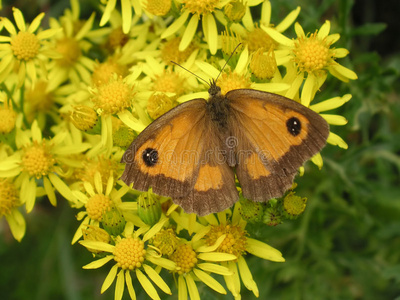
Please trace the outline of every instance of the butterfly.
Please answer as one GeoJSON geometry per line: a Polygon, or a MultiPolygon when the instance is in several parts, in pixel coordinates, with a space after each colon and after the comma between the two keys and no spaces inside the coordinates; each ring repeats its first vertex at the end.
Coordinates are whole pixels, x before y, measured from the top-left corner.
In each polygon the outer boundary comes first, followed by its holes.
{"type": "Polygon", "coordinates": [[[324,147],[329,133],[329,125],[319,114],[297,102],[279,95],[252,89],[239,89],[230,91],[225,95],[221,95],[221,90],[213,80],[210,85],[208,102],[204,99],[196,99],[185,102],[172,109],[154,121],[140,133],[125,152],[121,161],[127,164],[121,178],[127,185],[133,184],[135,190],[146,191],[151,187],[154,193],[172,198],[173,202],[180,206],[188,213],[195,213],[200,216],[221,211],[232,206],[239,198],[235,180],[235,175],[241,186],[243,196],[254,201],[264,202],[283,195],[292,185],[295,176],[299,167],[324,147]]]}

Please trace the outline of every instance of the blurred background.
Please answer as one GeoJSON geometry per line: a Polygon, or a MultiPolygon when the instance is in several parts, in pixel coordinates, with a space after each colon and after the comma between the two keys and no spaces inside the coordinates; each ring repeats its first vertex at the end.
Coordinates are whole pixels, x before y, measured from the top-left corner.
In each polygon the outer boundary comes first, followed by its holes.
{"type": "MultiPolygon", "coordinates": [[[[398,35],[400,26],[400,0],[377,1],[373,0],[354,1],[350,0],[272,0],[272,22],[278,22],[297,6],[302,6],[298,20],[306,31],[315,32],[328,18],[332,24],[331,33],[338,32],[342,37],[334,46],[350,49],[350,55],[339,62],[357,73],[359,79],[349,83],[328,80],[319,96],[320,100],[349,93],[353,95],[353,99],[336,112],[348,118],[349,124],[334,129],[349,145],[348,151],[330,145],[323,150],[324,166],[321,171],[311,167],[304,179],[298,178],[299,187],[297,194],[309,197],[306,210],[302,217],[275,227],[262,228],[250,225],[246,228],[260,239],[266,239],[268,243],[281,251],[287,263],[274,263],[255,258],[246,258],[260,292],[259,299],[400,299],[400,103],[399,99],[400,81],[400,39],[398,35]]],[[[92,256],[79,245],[71,245],[71,239],[78,225],[72,209],[62,200],[57,208],[51,207],[47,199],[43,199],[26,218],[27,232],[20,244],[14,240],[4,219],[0,219],[0,299],[114,299],[114,287],[100,295],[100,288],[109,269],[83,270],[82,266],[92,261],[92,256]]],[[[40,12],[46,12],[46,18],[61,16],[70,1],[20,0],[16,1],[3,1],[3,8],[0,15],[12,18],[11,6],[21,8],[28,23],[40,12]]],[[[81,17],[88,17],[97,6],[98,0],[81,1],[81,17]]],[[[231,295],[224,296],[199,288],[202,299],[234,299],[231,295]]],[[[242,299],[255,299],[254,295],[243,287],[242,299]]],[[[138,299],[147,299],[147,295],[136,288],[138,299]]],[[[295,36],[292,26],[286,33],[295,36]]],[[[176,290],[173,296],[165,299],[177,299],[176,290]]]]}

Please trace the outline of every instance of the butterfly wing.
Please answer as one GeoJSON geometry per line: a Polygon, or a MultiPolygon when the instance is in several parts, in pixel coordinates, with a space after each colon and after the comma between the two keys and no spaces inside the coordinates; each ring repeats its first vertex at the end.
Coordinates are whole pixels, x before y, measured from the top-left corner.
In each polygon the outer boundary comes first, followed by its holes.
{"type": "Polygon", "coordinates": [[[203,99],[196,99],[184,103],[176,107],[153,122],[134,140],[124,154],[121,161],[126,163],[124,172],[121,178],[128,185],[132,184],[135,189],[145,191],[152,187],[154,193],[164,196],[170,197],[187,212],[195,212],[202,215],[219,210],[232,205],[232,201],[238,197],[234,181],[234,172],[227,164],[218,164],[216,160],[218,149],[220,149],[218,133],[213,127],[205,108],[207,102],[203,99]]]}
{"type": "Polygon", "coordinates": [[[298,169],[306,161],[321,150],[326,143],[329,132],[329,127],[326,121],[318,114],[298,103],[279,95],[253,90],[242,89],[229,92],[226,96],[229,100],[231,109],[230,120],[231,133],[238,141],[236,148],[236,173],[242,188],[244,197],[257,201],[266,201],[274,197],[281,197],[291,186],[298,169]]]}

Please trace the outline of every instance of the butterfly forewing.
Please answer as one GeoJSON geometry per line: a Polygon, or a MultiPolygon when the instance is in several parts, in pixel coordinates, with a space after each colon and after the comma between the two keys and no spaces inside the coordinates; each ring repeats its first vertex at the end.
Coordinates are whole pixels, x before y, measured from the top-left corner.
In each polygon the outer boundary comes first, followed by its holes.
{"type": "Polygon", "coordinates": [[[182,197],[186,196],[195,183],[199,168],[200,156],[204,147],[204,142],[199,137],[204,135],[206,128],[204,124],[205,105],[206,103],[204,99],[196,99],[185,103],[168,112],[152,123],[133,141],[124,155],[122,161],[126,163],[125,170],[121,178],[125,183],[129,185],[133,183],[133,188],[138,190],[145,191],[152,187],[154,192],[163,196],[176,197],[182,197]]]}
{"type": "Polygon", "coordinates": [[[232,134],[239,141],[236,150],[236,171],[244,196],[254,201],[266,201],[273,197],[280,197],[291,185],[298,169],[306,161],[322,149],[326,142],[329,132],[329,127],[326,121],[316,113],[296,102],[281,96],[254,90],[241,89],[230,92],[225,96],[230,100],[231,111],[230,116],[230,125],[232,134]]]}

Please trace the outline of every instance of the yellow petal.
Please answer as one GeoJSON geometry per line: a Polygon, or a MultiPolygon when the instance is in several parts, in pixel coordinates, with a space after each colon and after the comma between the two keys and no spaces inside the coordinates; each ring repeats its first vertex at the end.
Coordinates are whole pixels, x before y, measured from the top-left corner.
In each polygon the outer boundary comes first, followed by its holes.
{"type": "MultiPolygon", "coordinates": [[[[319,169],[321,169],[323,165],[323,161],[322,157],[320,153],[318,153],[312,157],[311,160],[316,166],[318,166],[319,169]]],[[[304,174],[304,169],[303,172],[304,174]]]]}
{"type": "Polygon", "coordinates": [[[26,30],[26,26],[24,18],[22,13],[18,8],[14,7],[13,8],[13,13],[16,24],[19,30],[25,32],[26,30]]]}
{"type": "Polygon", "coordinates": [[[121,300],[123,295],[125,285],[125,281],[124,270],[121,269],[117,276],[114,299],[117,300],[121,300]]]}
{"type": "Polygon", "coordinates": [[[227,275],[232,275],[232,272],[226,267],[219,265],[211,263],[200,263],[196,265],[199,268],[207,272],[211,273],[215,273],[220,275],[224,275],[229,276],[227,275]]]}
{"type": "Polygon", "coordinates": [[[298,38],[305,37],[305,33],[301,25],[297,22],[295,24],[295,30],[297,37],[298,38]]]}
{"type": "MultiPolygon", "coordinates": [[[[271,5],[270,1],[264,1],[263,5],[262,3],[261,14],[261,24],[263,24],[265,26],[269,26],[271,17],[271,5]]],[[[253,25],[254,27],[254,22],[253,25]]]]}
{"type": "Polygon", "coordinates": [[[238,270],[235,262],[228,262],[226,265],[229,269],[231,271],[232,275],[226,276],[224,276],[225,284],[226,282],[227,287],[234,297],[236,297],[240,296],[241,285],[238,270]]]}
{"type": "Polygon", "coordinates": [[[214,251],[221,245],[224,240],[226,236],[226,234],[224,234],[220,236],[213,245],[209,246],[204,245],[196,249],[197,252],[210,252],[214,251]]]}
{"type": "Polygon", "coordinates": [[[48,176],[52,184],[63,197],[70,201],[75,202],[76,202],[76,199],[71,190],[57,175],[53,173],[49,173],[48,176]]]}
{"type": "Polygon", "coordinates": [[[328,143],[333,145],[338,146],[344,149],[348,149],[348,145],[347,144],[341,137],[337,135],[332,132],[330,132],[330,133],[327,140],[328,143]]]}
{"type": "Polygon", "coordinates": [[[135,291],[133,287],[131,275],[129,270],[127,270],[125,274],[125,279],[128,290],[131,300],[136,300],[136,295],[135,291]]]}
{"type": "Polygon", "coordinates": [[[282,256],[281,252],[265,243],[262,242],[248,237],[247,242],[247,246],[246,251],[252,254],[261,258],[277,262],[284,262],[285,260],[282,256]]]}
{"type": "Polygon", "coordinates": [[[295,21],[299,14],[301,9],[299,5],[295,10],[291,11],[275,28],[278,32],[283,32],[292,25],[294,21],[295,21]]]}
{"type": "Polygon", "coordinates": [[[324,24],[323,24],[318,32],[317,36],[319,39],[323,39],[329,35],[331,25],[330,27],[330,21],[328,20],[326,20],[324,24]]]}
{"type": "Polygon", "coordinates": [[[123,32],[126,34],[128,34],[130,30],[131,26],[132,18],[132,8],[131,1],[129,0],[121,0],[121,6],[122,18],[122,22],[123,32]]]}
{"type": "Polygon", "coordinates": [[[5,217],[9,225],[11,233],[16,240],[20,242],[24,236],[26,231],[26,224],[25,220],[23,216],[17,208],[14,208],[9,215],[5,215],[5,217]]]}
{"type": "Polygon", "coordinates": [[[221,294],[226,294],[226,291],[220,283],[211,276],[204,272],[198,269],[194,268],[193,271],[196,276],[204,283],[211,288],[221,294]]]}
{"type": "Polygon", "coordinates": [[[79,242],[80,244],[89,249],[93,249],[106,252],[113,253],[115,246],[108,244],[104,242],[89,240],[83,240],[79,242]]]}
{"type": "Polygon", "coordinates": [[[43,183],[45,190],[50,202],[53,206],[56,206],[57,204],[56,196],[52,185],[51,184],[51,183],[47,177],[44,177],[43,179],[43,183]]]}
{"type": "Polygon", "coordinates": [[[209,253],[199,253],[197,257],[200,259],[207,261],[213,261],[217,262],[235,260],[237,257],[235,255],[226,253],[218,252],[213,252],[209,253]]]}
{"type": "Polygon", "coordinates": [[[193,279],[193,278],[190,273],[185,277],[187,286],[189,293],[190,299],[193,300],[200,300],[200,296],[196,285],[193,279]]]}
{"type": "Polygon", "coordinates": [[[103,293],[110,287],[114,280],[117,274],[118,266],[116,265],[114,265],[110,270],[108,274],[105,279],[101,288],[101,293],[103,293]]]}
{"type": "Polygon", "coordinates": [[[187,287],[183,276],[181,275],[179,275],[178,280],[178,300],[186,300],[188,299],[187,294],[187,287]]]}
{"type": "Polygon", "coordinates": [[[349,101],[352,97],[352,95],[348,94],[345,95],[341,97],[335,97],[321,102],[316,104],[311,105],[310,108],[311,109],[318,113],[322,111],[325,111],[337,108],[341,106],[345,103],[349,101]]]}
{"type": "Polygon", "coordinates": [[[31,23],[28,28],[28,32],[32,33],[36,31],[39,27],[43,18],[45,15],[46,14],[42,12],[36,17],[35,18],[31,23]]]}
{"type": "Polygon", "coordinates": [[[146,273],[153,282],[163,291],[167,294],[171,295],[172,293],[169,287],[168,286],[159,274],[151,267],[145,264],[143,264],[143,267],[146,273]]]}
{"type": "Polygon", "coordinates": [[[338,115],[323,114],[319,114],[331,125],[339,125],[339,126],[347,124],[348,122],[346,118],[342,116],[338,115]]]}
{"type": "Polygon", "coordinates": [[[182,37],[182,39],[179,45],[179,51],[184,51],[189,46],[193,39],[195,32],[196,34],[197,27],[199,23],[199,18],[196,14],[194,15],[193,15],[189,22],[182,37]]]}
{"type": "Polygon", "coordinates": [[[102,16],[101,20],[100,21],[100,26],[104,26],[109,20],[111,16],[111,14],[115,8],[116,4],[116,0],[111,0],[107,1],[107,4],[102,16]]]}
{"type": "Polygon", "coordinates": [[[253,291],[254,295],[258,298],[259,294],[258,288],[256,283],[253,279],[253,277],[243,256],[242,256],[238,258],[238,266],[240,274],[242,281],[248,290],[253,291]]]}
{"type": "Polygon", "coordinates": [[[261,25],[260,27],[273,39],[280,44],[285,45],[283,46],[293,47],[294,43],[293,41],[282,34],[275,29],[261,25]]]}
{"type": "Polygon", "coordinates": [[[202,20],[203,27],[203,31],[205,35],[205,38],[208,44],[210,51],[210,52],[213,56],[217,51],[218,47],[218,35],[216,23],[213,14],[208,14],[204,16],[203,17],[203,22],[202,20]]]}
{"type": "Polygon", "coordinates": [[[136,275],[138,280],[145,291],[152,299],[156,300],[160,300],[160,298],[156,290],[147,277],[138,269],[136,269],[136,275]]]}
{"type": "Polygon", "coordinates": [[[164,39],[170,36],[179,30],[184,24],[189,16],[189,11],[186,11],[182,13],[180,17],[173,22],[161,35],[161,39],[164,39]]]}

